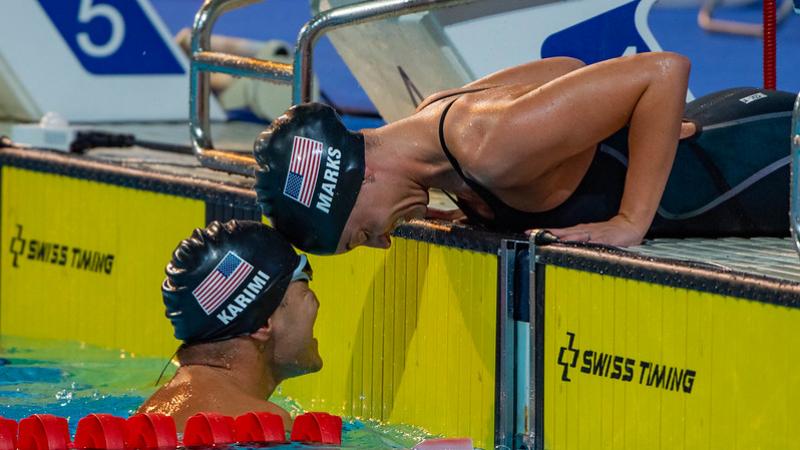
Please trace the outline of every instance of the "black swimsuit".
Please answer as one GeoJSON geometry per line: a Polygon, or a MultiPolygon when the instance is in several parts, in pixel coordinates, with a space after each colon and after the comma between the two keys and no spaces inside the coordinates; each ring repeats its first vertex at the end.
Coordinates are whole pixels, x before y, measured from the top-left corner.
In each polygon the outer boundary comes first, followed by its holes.
{"type": "MultiPolygon", "coordinates": [[[[659,210],[650,228],[648,237],[725,236],[783,236],[788,234],[789,139],[794,95],[778,91],[767,91],[751,88],[739,88],[723,91],[700,98],[687,105],[685,117],[696,123],[702,132],[680,143],[659,210]],[[746,102],[740,100],[755,95],[758,100],[746,102]]],[[[623,192],[628,160],[628,131],[625,127],[599,144],[589,168],[576,189],[562,204],[548,211],[534,212],[521,211],[508,205],[482,185],[466,176],[446,145],[444,134],[445,117],[457,98],[444,107],[439,123],[439,137],[442,150],[461,178],[493,211],[494,219],[487,219],[459,199],[451,197],[472,223],[495,231],[518,232],[534,228],[556,228],[609,220],[618,213],[623,192]]],[[[486,89],[481,88],[447,95],[435,100],[486,89]]]]}

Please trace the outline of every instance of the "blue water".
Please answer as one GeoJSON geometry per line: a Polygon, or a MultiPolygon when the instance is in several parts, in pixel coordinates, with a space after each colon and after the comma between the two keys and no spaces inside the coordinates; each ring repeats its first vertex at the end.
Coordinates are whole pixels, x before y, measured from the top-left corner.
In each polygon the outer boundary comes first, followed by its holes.
{"type": "MultiPolygon", "coordinates": [[[[33,414],[48,413],[68,419],[71,433],[75,433],[78,420],[91,413],[105,413],[126,417],[134,413],[136,409],[156,388],[154,382],[164,365],[164,359],[142,358],[124,351],[104,350],[81,344],[6,337],[0,337],[0,416],[18,421],[33,414]]],[[[424,430],[407,425],[391,425],[343,417],[342,446],[364,448],[409,448],[429,436],[424,430]]],[[[271,399],[295,415],[304,412],[301,404],[275,394],[271,399]]],[[[168,380],[174,370],[171,365],[164,378],[168,380]]],[[[308,447],[297,444],[283,446],[289,448],[308,447]]]]}

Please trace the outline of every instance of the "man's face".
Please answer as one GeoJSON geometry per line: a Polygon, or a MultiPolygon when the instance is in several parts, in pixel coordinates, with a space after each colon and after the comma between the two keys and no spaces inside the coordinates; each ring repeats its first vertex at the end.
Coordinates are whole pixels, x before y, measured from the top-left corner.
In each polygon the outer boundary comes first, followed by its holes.
{"type": "Polygon", "coordinates": [[[291,377],[319,371],[322,367],[322,360],[319,354],[317,341],[313,334],[313,327],[316,319],[319,302],[306,281],[293,281],[289,286],[280,305],[270,318],[273,333],[274,345],[274,365],[286,377],[291,377]]]}

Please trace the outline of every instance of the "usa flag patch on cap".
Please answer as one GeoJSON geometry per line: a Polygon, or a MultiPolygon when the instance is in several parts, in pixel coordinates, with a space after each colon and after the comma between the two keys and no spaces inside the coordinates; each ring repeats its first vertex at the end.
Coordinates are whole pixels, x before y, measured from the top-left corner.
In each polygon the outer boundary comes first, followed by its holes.
{"type": "Polygon", "coordinates": [[[253,266],[241,258],[232,251],[228,251],[225,257],[220,261],[212,272],[194,289],[192,293],[206,314],[209,315],[222,305],[225,301],[246,279],[253,269],[253,266]]]}
{"type": "Polygon", "coordinates": [[[305,137],[295,136],[293,142],[293,146],[288,174],[283,192],[287,196],[308,207],[310,207],[314,192],[324,146],[322,142],[305,137]]]}

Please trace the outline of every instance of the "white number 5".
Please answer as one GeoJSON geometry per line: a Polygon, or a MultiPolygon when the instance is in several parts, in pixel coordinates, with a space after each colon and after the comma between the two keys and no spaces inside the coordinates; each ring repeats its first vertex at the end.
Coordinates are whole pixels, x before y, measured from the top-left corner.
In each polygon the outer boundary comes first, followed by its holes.
{"type": "Polygon", "coordinates": [[[111,35],[107,42],[101,45],[98,45],[92,42],[87,32],[82,32],[77,35],[77,42],[82,51],[93,57],[106,57],[116,52],[122,44],[125,34],[125,22],[120,12],[112,6],[107,4],[102,4],[94,5],[92,0],[81,0],[78,16],[78,20],[82,23],[87,24],[96,18],[105,18],[110,22],[111,28],[111,35]]]}

